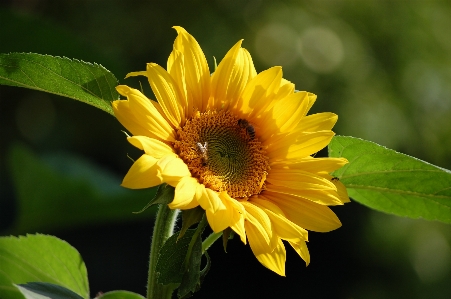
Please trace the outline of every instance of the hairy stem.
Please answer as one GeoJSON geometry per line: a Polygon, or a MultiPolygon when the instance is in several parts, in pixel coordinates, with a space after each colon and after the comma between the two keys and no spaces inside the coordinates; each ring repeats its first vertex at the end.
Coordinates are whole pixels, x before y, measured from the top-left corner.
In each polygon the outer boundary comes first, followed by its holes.
{"type": "Polygon", "coordinates": [[[147,290],[147,299],[170,299],[175,286],[173,285],[166,285],[158,284],[157,279],[156,266],[160,249],[168,238],[174,233],[174,227],[179,210],[172,210],[165,204],[160,204],[156,217],[153,233],[150,251],[150,256],[148,277],[147,290]]]}

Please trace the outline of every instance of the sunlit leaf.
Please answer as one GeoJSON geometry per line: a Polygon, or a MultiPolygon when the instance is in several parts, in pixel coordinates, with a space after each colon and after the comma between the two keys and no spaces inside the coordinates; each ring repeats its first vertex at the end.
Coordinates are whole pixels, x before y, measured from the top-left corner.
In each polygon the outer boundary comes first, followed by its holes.
{"type": "Polygon", "coordinates": [[[113,115],[111,104],[112,101],[119,99],[119,96],[115,89],[118,84],[117,80],[113,74],[100,65],[88,63],[63,57],[56,57],[48,55],[43,55],[31,53],[12,53],[8,54],[0,54],[0,84],[27,88],[55,94],[77,100],[96,107],[113,115]]]}
{"type": "Polygon", "coordinates": [[[83,299],[83,297],[68,289],[58,285],[49,283],[39,282],[31,282],[26,284],[16,285],[16,286],[26,299],[83,299]]]}
{"type": "Polygon", "coordinates": [[[42,235],[39,234],[16,237],[0,237],[0,259],[1,263],[0,272],[0,298],[5,299],[23,299],[23,295],[13,284],[22,284],[28,282],[46,282],[59,285],[72,291],[86,299],[89,298],[89,288],[86,267],[78,251],[66,242],[52,236],[42,235]]]}
{"type": "Polygon", "coordinates": [[[400,216],[404,216],[412,218],[421,218],[451,223],[451,172],[423,161],[394,151],[368,141],[351,137],[335,136],[329,146],[329,156],[334,157],[345,157],[351,162],[333,173],[346,187],[351,198],[371,208],[400,216]]]}

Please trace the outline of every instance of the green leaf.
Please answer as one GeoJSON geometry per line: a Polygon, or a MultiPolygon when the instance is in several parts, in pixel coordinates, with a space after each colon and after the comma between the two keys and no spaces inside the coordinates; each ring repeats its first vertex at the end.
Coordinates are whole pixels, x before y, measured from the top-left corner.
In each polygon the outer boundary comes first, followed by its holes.
{"type": "Polygon", "coordinates": [[[66,242],[55,237],[51,236],[37,234],[17,237],[0,237],[0,259],[1,263],[0,272],[0,298],[5,299],[23,299],[23,295],[19,291],[13,284],[20,284],[28,282],[46,282],[56,284],[66,288],[74,292],[84,298],[89,298],[89,288],[86,267],[78,251],[66,242]]]}
{"type": "Polygon", "coordinates": [[[175,188],[165,183],[158,186],[158,189],[154,197],[150,200],[146,206],[139,211],[138,212],[134,212],[135,214],[139,214],[143,212],[153,205],[158,204],[168,204],[172,202],[174,198],[175,188]]]}
{"type": "Polygon", "coordinates": [[[84,298],[68,289],[61,286],[49,283],[37,282],[32,282],[26,284],[16,285],[20,292],[24,295],[26,299],[82,299],[84,298]]]}
{"type": "Polygon", "coordinates": [[[89,163],[85,159],[62,153],[54,153],[38,157],[23,145],[14,145],[8,155],[8,163],[18,202],[18,215],[11,232],[17,234],[33,231],[47,232],[74,227],[112,222],[148,219],[153,214],[147,213],[136,215],[132,213],[145,203],[156,192],[156,188],[143,190],[130,190],[120,186],[121,178],[107,171],[89,163]]]}
{"type": "Polygon", "coordinates": [[[333,173],[346,187],[351,198],[371,208],[388,213],[413,218],[423,218],[429,220],[436,220],[451,224],[451,172],[415,158],[405,155],[368,141],[351,137],[335,136],[329,145],[329,157],[345,157],[350,163],[333,173]]]}
{"type": "Polygon", "coordinates": [[[188,250],[184,265],[186,267],[177,293],[179,298],[182,298],[186,296],[199,290],[200,288],[200,279],[201,273],[200,269],[202,254],[202,243],[200,235],[194,236],[193,245],[191,252],[188,250]]]}
{"type": "Polygon", "coordinates": [[[224,252],[227,252],[227,248],[228,240],[229,240],[233,239],[234,235],[234,231],[229,227],[223,231],[223,232],[222,236],[224,252]]]}
{"type": "Polygon", "coordinates": [[[95,298],[100,299],[146,299],[142,295],[128,291],[125,291],[122,290],[118,291],[111,291],[103,294],[95,298]]]}
{"type": "Polygon", "coordinates": [[[113,115],[111,104],[112,101],[119,99],[119,96],[115,88],[119,83],[115,76],[101,65],[88,63],[63,57],[56,57],[48,55],[43,55],[31,53],[11,53],[9,54],[0,54],[0,84],[27,88],[47,92],[74,99],[96,107],[113,115]]]}
{"type": "Polygon", "coordinates": [[[190,242],[196,231],[195,229],[189,229],[177,242],[179,231],[167,239],[165,243],[160,250],[160,252],[156,267],[156,272],[160,274],[158,274],[158,282],[165,285],[172,283],[181,283],[183,277],[184,271],[184,264],[185,258],[187,254],[190,242]]]}
{"type": "MultiPolygon", "coordinates": [[[[203,214],[201,221],[200,221],[192,238],[191,239],[182,267],[184,272],[177,294],[179,298],[187,298],[191,296],[191,294],[199,290],[201,283],[201,274],[200,267],[202,255],[202,246],[201,235],[208,223],[207,219],[205,214],[203,214]]],[[[204,277],[206,273],[203,274],[202,281],[204,277]]]]}
{"type": "Polygon", "coordinates": [[[197,223],[201,220],[205,212],[199,205],[198,207],[191,209],[186,210],[182,210],[182,227],[179,233],[179,238],[182,237],[188,228],[197,223]]]}

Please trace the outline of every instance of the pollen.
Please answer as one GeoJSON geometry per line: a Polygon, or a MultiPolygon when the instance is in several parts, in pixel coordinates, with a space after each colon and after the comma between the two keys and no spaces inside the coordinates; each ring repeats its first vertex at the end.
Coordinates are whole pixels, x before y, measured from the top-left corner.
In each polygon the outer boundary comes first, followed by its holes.
{"type": "Polygon", "coordinates": [[[265,180],[270,168],[265,148],[256,136],[254,131],[240,125],[240,119],[227,111],[207,111],[202,113],[198,112],[181,127],[177,132],[177,139],[174,144],[177,153],[187,165],[192,175],[208,188],[219,192],[226,191],[232,197],[238,199],[245,199],[260,192],[265,189],[265,180]]]}

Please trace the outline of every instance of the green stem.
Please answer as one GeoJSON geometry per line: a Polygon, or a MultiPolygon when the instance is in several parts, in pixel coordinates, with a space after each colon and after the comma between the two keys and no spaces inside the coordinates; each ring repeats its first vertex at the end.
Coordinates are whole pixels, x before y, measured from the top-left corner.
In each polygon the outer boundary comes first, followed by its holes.
{"type": "Polygon", "coordinates": [[[203,241],[202,246],[202,253],[204,253],[215,241],[221,237],[223,233],[221,232],[217,233],[213,233],[211,234],[203,241]]]}
{"type": "Polygon", "coordinates": [[[178,210],[172,210],[165,204],[160,204],[156,217],[153,233],[150,254],[150,256],[147,289],[147,299],[170,299],[175,286],[173,285],[164,285],[157,283],[156,266],[160,249],[168,238],[173,235],[175,222],[178,214],[178,210]]]}

